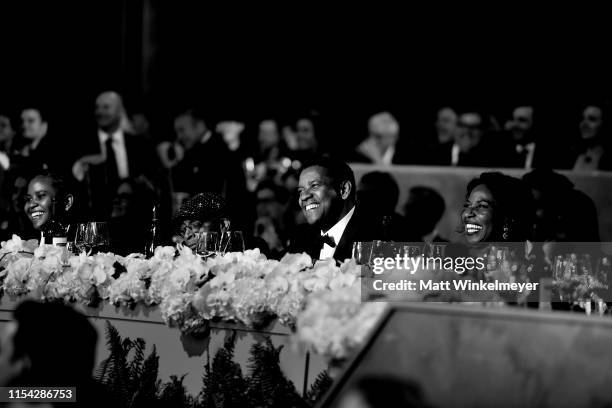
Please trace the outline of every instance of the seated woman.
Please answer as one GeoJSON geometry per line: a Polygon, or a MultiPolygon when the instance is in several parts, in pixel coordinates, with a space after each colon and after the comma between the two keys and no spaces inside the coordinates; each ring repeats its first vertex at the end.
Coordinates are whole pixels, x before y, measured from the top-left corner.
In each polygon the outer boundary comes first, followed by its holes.
{"type": "Polygon", "coordinates": [[[200,233],[206,231],[220,231],[222,225],[227,228],[225,224],[227,210],[224,198],[219,194],[211,192],[205,192],[196,195],[184,201],[174,221],[176,229],[172,239],[174,243],[182,243],[195,251],[200,233]]]}
{"type": "Polygon", "coordinates": [[[30,181],[28,185],[27,193],[24,198],[25,203],[24,210],[33,227],[37,231],[43,231],[60,226],[64,228],[68,227],[70,220],[70,211],[74,203],[74,197],[63,178],[55,174],[49,173],[35,175],[30,181]]]}
{"type": "Polygon", "coordinates": [[[524,242],[531,238],[533,227],[534,207],[532,195],[526,185],[519,179],[496,172],[485,172],[468,183],[465,203],[461,215],[462,226],[461,230],[468,245],[472,248],[486,248],[490,242],[524,242]]]}
{"type": "MultiPolygon", "coordinates": [[[[466,197],[461,216],[461,231],[469,250],[469,255],[474,258],[483,256],[486,260],[486,270],[474,270],[473,274],[476,279],[485,279],[505,281],[527,279],[526,273],[529,269],[525,263],[527,243],[531,238],[533,227],[534,207],[531,192],[521,180],[498,172],[485,172],[468,183],[466,197]],[[493,251],[494,247],[498,250],[504,248],[504,259],[499,259],[499,251],[493,251]],[[510,278],[509,274],[515,275],[510,278]]],[[[540,279],[530,275],[529,280],[536,282],[540,279]]]]}
{"type": "MultiPolygon", "coordinates": [[[[188,246],[193,250],[197,249],[200,233],[209,231],[218,232],[231,230],[231,226],[230,221],[227,215],[227,207],[224,198],[219,194],[211,192],[204,192],[196,195],[190,198],[183,203],[174,221],[176,229],[172,239],[174,243],[181,243],[188,246]]],[[[260,238],[254,237],[250,234],[245,234],[243,237],[245,249],[250,249],[259,248],[261,252],[267,256],[270,255],[268,246],[264,240],[260,238]]]]}

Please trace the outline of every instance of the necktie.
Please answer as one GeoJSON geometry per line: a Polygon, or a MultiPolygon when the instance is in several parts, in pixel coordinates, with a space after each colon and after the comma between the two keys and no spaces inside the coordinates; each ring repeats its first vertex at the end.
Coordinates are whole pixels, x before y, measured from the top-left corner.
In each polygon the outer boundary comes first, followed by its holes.
{"type": "Polygon", "coordinates": [[[334,238],[326,234],[320,237],[320,248],[322,249],[325,243],[326,243],[331,247],[333,248],[336,247],[336,242],[335,244],[334,238]]]}
{"type": "Polygon", "coordinates": [[[112,143],[113,143],[112,135],[110,136],[105,143],[106,147],[106,169],[107,181],[108,185],[115,185],[119,179],[116,158],[112,143]]]}

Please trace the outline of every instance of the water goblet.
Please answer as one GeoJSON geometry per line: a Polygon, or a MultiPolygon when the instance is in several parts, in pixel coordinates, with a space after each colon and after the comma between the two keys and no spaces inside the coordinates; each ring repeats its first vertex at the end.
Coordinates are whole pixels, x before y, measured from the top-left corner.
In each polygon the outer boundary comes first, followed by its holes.
{"type": "Polygon", "coordinates": [[[204,259],[206,259],[211,256],[215,254],[219,249],[219,233],[212,231],[206,231],[199,234],[196,252],[199,255],[204,259]]]}
{"type": "Polygon", "coordinates": [[[226,231],[221,235],[220,242],[220,253],[223,254],[230,252],[244,252],[245,248],[244,240],[242,231],[226,231]]]}

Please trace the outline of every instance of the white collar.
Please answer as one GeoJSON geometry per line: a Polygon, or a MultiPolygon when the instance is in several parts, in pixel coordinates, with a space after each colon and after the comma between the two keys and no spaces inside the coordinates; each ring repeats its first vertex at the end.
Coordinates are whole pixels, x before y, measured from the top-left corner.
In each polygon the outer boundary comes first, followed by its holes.
{"type": "Polygon", "coordinates": [[[212,136],[212,132],[211,131],[207,131],[202,137],[200,141],[201,144],[204,144],[210,140],[212,136]]]}
{"type": "Polygon", "coordinates": [[[111,134],[100,129],[98,129],[98,136],[101,143],[104,144],[109,138],[109,137],[115,142],[119,141],[122,142],[124,134],[121,128],[118,128],[116,131],[111,134]]]}
{"type": "Polygon", "coordinates": [[[517,153],[521,153],[524,151],[530,152],[534,150],[535,148],[535,142],[531,142],[523,145],[521,144],[516,144],[515,146],[517,153]]]}
{"type": "Polygon", "coordinates": [[[38,138],[33,140],[30,144],[30,149],[32,150],[36,149],[42,140],[46,135],[46,132],[44,135],[38,138]]]}
{"type": "Polygon", "coordinates": [[[451,165],[455,166],[458,165],[460,152],[460,148],[458,144],[456,143],[454,143],[451,150],[451,165]]]}
{"type": "Polygon", "coordinates": [[[345,229],[353,215],[355,209],[354,205],[349,212],[339,221],[331,228],[326,233],[321,230],[321,236],[326,234],[334,239],[337,246],[343,234],[345,229]]]}
{"type": "Polygon", "coordinates": [[[382,157],[382,162],[387,165],[391,165],[392,163],[393,158],[395,154],[395,145],[390,145],[386,150],[382,157]]]}

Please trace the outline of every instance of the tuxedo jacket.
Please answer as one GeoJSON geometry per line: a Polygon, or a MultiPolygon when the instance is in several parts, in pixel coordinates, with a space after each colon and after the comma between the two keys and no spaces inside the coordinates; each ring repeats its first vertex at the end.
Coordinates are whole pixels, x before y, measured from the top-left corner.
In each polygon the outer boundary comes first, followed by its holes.
{"type": "MultiPolygon", "coordinates": [[[[382,226],[377,224],[374,219],[366,214],[357,206],[339,241],[336,244],[334,255],[334,259],[341,262],[352,256],[352,247],[354,242],[367,241],[382,239],[383,231],[382,226]]],[[[305,252],[314,259],[319,259],[320,249],[321,251],[320,243],[321,229],[307,224],[299,228],[296,228],[295,235],[292,239],[287,251],[290,253],[300,253],[305,252]]]]}

